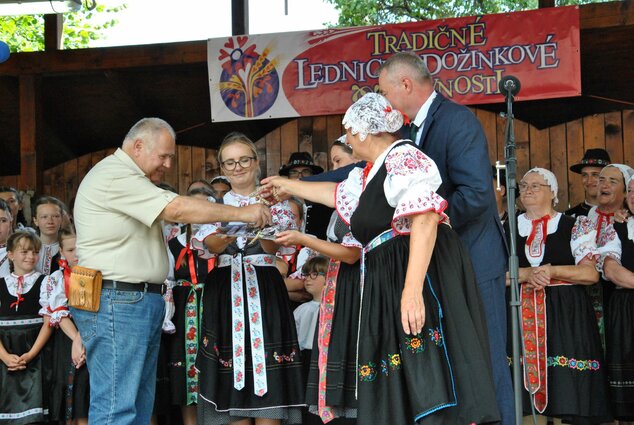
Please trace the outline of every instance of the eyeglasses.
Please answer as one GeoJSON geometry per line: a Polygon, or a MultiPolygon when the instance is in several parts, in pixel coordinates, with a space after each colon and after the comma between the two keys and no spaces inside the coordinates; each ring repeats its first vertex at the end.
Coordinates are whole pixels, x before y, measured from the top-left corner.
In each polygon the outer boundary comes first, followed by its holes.
{"type": "Polygon", "coordinates": [[[535,193],[540,192],[542,187],[550,187],[549,185],[536,183],[528,184],[524,182],[520,182],[518,185],[520,193],[521,192],[525,192],[530,188],[531,191],[535,193]]]}
{"type": "Polygon", "coordinates": [[[315,271],[308,273],[302,273],[302,275],[305,279],[306,278],[310,277],[311,279],[315,279],[320,276],[325,276],[325,273],[321,272],[313,272],[315,271]]]}
{"type": "Polygon", "coordinates": [[[249,168],[252,164],[252,163],[255,159],[255,157],[241,157],[238,161],[230,159],[222,162],[221,164],[224,169],[228,171],[231,171],[235,169],[237,164],[239,164],[241,168],[249,168]]]}
{"type": "Polygon", "coordinates": [[[312,176],[314,172],[310,169],[306,168],[307,169],[297,170],[289,170],[289,176],[290,178],[297,177],[305,177],[312,176]]]}

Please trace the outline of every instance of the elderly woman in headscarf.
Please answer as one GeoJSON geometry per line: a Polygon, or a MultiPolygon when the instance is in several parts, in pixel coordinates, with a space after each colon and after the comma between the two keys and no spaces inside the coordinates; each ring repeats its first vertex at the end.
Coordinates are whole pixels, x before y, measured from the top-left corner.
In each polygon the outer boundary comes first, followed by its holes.
{"type": "Polygon", "coordinates": [[[359,332],[357,339],[358,399],[358,424],[460,424],[498,422],[499,418],[491,376],[485,318],[472,267],[467,253],[444,213],[447,202],[435,192],[442,182],[435,163],[407,140],[399,140],[396,134],[405,118],[380,94],[369,92],[347,110],[343,120],[347,142],[352,148],[355,156],[370,163],[365,169],[355,168],[341,184],[293,181],[277,178],[265,179],[276,196],[301,193],[304,197],[336,208],[341,218],[351,226],[352,235],[363,245],[361,267],[361,304],[359,332]]]}
{"type": "MultiPolygon", "coordinates": [[[[596,230],[586,217],[580,216],[577,220],[556,211],[558,185],[554,173],[542,168],[533,168],[526,173],[519,183],[520,199],[527,211],[518,217],[518,233],[519,281],[521,285],[521,320],[524,354],[523,361],[525,394],[524,412],[530,413],[527,394],[530,394],[540,418],[540,423],[546,423],[546,416],[554,417],[559,424],[562,419],[578,423],[600,423],[608,420],[607,382],[603,364],[601,343],[591,301],[583,287],[595,283],[600,278],[594,264],[599,256],[596,244],[596,230]]],[[[532,423],[532,419],[526,416],[525,423],[532,423]]]]}
{"type": "MultiPolygon", "coordinates": [[[[603,276],[616,286],[609,300],[609,313],[606,318],[606,341],[607,345],[606,356],[613,413],[615,419],[626,421],[634,421],[634,216],[630,216],[624,223],[615,223],[607,227],[603,240],[605,244],[602,248],[603,268],[603,276]]],[[[634,212],[634,178],[630,175],[627,181],[627,195],[626,200],[630,213],[634,212]]]]}

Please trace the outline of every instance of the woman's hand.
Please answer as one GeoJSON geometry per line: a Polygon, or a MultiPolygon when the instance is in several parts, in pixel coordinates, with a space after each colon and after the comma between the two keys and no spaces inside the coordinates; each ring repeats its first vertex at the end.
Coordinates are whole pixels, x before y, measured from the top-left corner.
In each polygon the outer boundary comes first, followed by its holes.
{"type": "Polygon", "coordinates": [[[418,284],[413,284],[409,285],[406,283],[402,293],[401,302],[401,319],[404,332],[408,335],[415,335],[421,332],[425,322],[425,309],[422,292],[422,285],[418,284]]]}
{"type": "Polygon", "coordinates": [[[289,190],[289,179],[281,176],[272,176],[262,180],[262,186],[259,190],[259,196],[266,199],[273,204],[289,199],[292,195],[289,190]]]}
{"type": "Polygon", "coordinates": [[[74,365],[78,369],[84,365],[86,360],[86,356],[85,347],[84,347],[79,333],[77,333],[77,337],[72,341],[71,353],[71,357],[74,365]]]}
{"type": "Polygon", "coordinates": [[[304,238],[307,237],[304,233],[294,230],[289,230],[278,233],[275,241],[276,243],[284,246],[303,245],[304,238]]]}
{"type": "Polygon", "coordinates": [[[540,266],[531,268],[528,274],[527,283],[531,285],[536,290],[542,289],[550,284],[551,276],[551,271],[550,264],[540,266]]]}
{"type": "Polygon", "coordinates": [[[619,223],[624,223],[628,219],[630,215],[628,210],[626,209],[620,209],[614,212],[614,220],[619,223]]]}

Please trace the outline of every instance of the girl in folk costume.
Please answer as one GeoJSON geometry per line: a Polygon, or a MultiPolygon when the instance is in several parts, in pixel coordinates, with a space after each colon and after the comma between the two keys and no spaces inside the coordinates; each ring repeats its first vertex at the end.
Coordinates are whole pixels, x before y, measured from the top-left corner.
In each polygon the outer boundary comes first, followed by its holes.
{"type": "Polygon", "coordinates": [[[60,252],[59,269],[51,275],[52,288],[47,309],[50,325],[59,327],[54,333],[53,374],[53,387],[50,393],[50,416],[51,420],[78,425],[84,425],[88,423],[89,394],[89,380],[88,371],[85,365],[86,359],[85,350],[79,333],[70,315],[68,308],[68,289],[70,285],[70,276],[72,267],[77,264],[76,249],[76,234],[72,228],[62,229],[59,235],[60,252]]]}
{"type": "Polygon", "coordinates": [[[6,246],[7,241],[12,232],[12,214],[9,205],[0,198],[0,278],[1,278],[10,274],[10,268],[6,246]]]}
{"type": "MultiPolygon", "coordinates": [[[[605,231],[607,227],[615,222],[624,222],[628,214],[625,203],[626,189],[626,182],[634,173],[634,169],[627,165],[621,164],[610,164],[602,169],[599,175],[598,191],[598,205],[590,209],[588,216],[597,232],[597,243],[600,248],[604,243],[605,231]]],[[[607,309],[609,305],[609,299],[614,289],[614,284],[601,278],[598,283],[587,288],[589,294],[592,300],[603,345],[605,350],[605,330],[604,319],[607,314],[607,309]]]]}
{"type": "MultiPolygon", "coordinates": [[[[308,380],[306,400],[310,411],[320,416],[323,422],[327,422],[337,417],[353,418],[357,416],[356,385],[356,344],[358,328],[360,299],[359,286],[361,245],[352,235],[348,223],[335,211],[332,216],[327,230],[328,242],[294,230],[281,232],[276,241],[287,246],[303,245],[330,258],[326,279],[324,294],[321,298],[318,330],[312,352],[308,380]]],[[[298,194],[305,193],[312,188],[311,183],[296,180],[276,179],[274,183],[278,191],[288,194],[298,194]]],[[[333,145],[331,156],[335,150],[337,162],[333,159],[333,169],[347,165],[353,161],[348,162],[340,145],[333,145]]]]}
{"type": "Polygon", "coordinates": [[[10,275],[0,279],[0,358],[3,362],[0,366],[0,424],[19,425],[45,421],[48,413],[48,402],[47,395],[49,391],[50,377],[49,356],[45,346],[52,333],[52,329],[49,325],[48,306],[48,294],[53,286],[48,277],[34,270],[41,244],[37,236],[27,231],[18,231],[9,237],[7,244],[8,257],[13,270],[10,275]]]}
{"type": "MultiPolygon", "coordinates": [[[[519,183],[520,199],[527,211],[518,217],[518,241],[519,273],[521,288],[521,320],[524,354],[524,386],[528,392],[524,394],[524,413],[530,414],[529,393],[537,411],[541,415],[539,423],[545,424],[547,416],[557,418],[554,423],[562,423],[562,420],[592,424],[607,422],[610,418],[606,387],[607,383],[600,338],[591,301],[583,286],[595,283],[600,278],[595,268],[595,261],[599,257],[596,242],[596,229],[586,217],[580,216],[576,219],[556,211],[558,185],[554,174],[542,168],[533,168],[527,172],[519,183]]],[[[526,416],[524,423],[532,423],[532,417],[526,416]]]]}
{"type": "MultiPolygon", "coordinates": [[[[287,244],[280,247],[277,254],[278,260],[277,259],[278,268],[285,278],[285,282],[288,292],[291,308],[293,310],[303,303],[311,300],[312,296],[304,289],[304,279],[301,272],[303,264],[309,259],[318,254],[310,248],[297,243],[298,244],[287,244]]],[[[307,206],[300,197],[292,196],[288,201],[294,216],[297,228],[299,233],[305,234],[307,206]]],[[[305,236],[313,237],[311,234],[305,236]]]]}
{"type": "MultiPolygon", "coordinates": [[[[620,421],[634,421],[634,216],[630,215],[625,223],[615,223],[607,228],[603,240],[604,245],[602,249],[603,266],[602,268],[604,277],[616,286],[609,301],[609,309],[606,319],[606,356],[613,416],[620,421]]],[[[634,178],[629,176],[627,186],[627,203],[630,213],[634,213],[634,178]]]]}
{"type": "MultiPolygon", "coordinates": [[[[355,157],[373,163],[365,171],[357,168],[350,172],[348,179],[338,185],[327,182],[312,183],[305,195],[307,199],[336,208],[343,220],[350,224],[353,237],[364,246],[361,259],[359,332],[356,341],[358,357],[358,424],[460,424],[497,422],[499,418],[491,376],[485,317],[468,254],[453,230],[445,224],[449,219],[443,214],[447,202],[435,193],[441,182],[436,164],[408,141],[398,140],[396,133],[403,125],[404,117],[380,94],[368,93],[352,105],[345,114],[343,124],[346,129],[346,142],[352,146],[355,157]]],[[[277,178],[264,182],[285,192],[277,178]]]]}
{"type": "MultiPolygon", "coordinates": [[[[213,269],[215,262],[215,256],[205,259],[199,257],[198,250],[191,250],[191,236],[198,230],[198,225],[186,225],[185,231],[168,242],[169,257],[173,268],[173,276],[172,297],[174,308],[174,312],[171,320],[174,326],[174,333],[164,336],[167,347],[167,358],[171,391],[171,405],[181,406],[183,425],[196,425],[196,410],[198,390],[198,373],[195,367],[195,361],[199,342],[201,306],[203,287],[208,274],[213,269]]],[[[205,187],[190,189],[188,196],[214,201],[213,195],[210,190],[205,187]]]]}
{"type": "MultiPolygon", "coordinates": [[[[218,236],[219,224],[202,226],[192,241],[193,246],[218,255],[216,266],[207,278],[203,295],[203,310],[200,342],[196,363],[199,374],[199,422],[207,424],[262,424],[301,423],[301,409],[303,405],[302,368],[293,315],[288,304],[288,297],[282,276],[276,267],[277,244],[270,240],[218,236]]],[[[232,133],[221,144],[218,155],[224,175],[230,179],[232,190],[223,197],[224,205],[245,206],[258,201],[254,195],[258,178],[259,162],[255,145],[244,134],[232,133]]],[[[279,230],[295,228],[293,215],[286,201],[271,208],[273,224],[279,230]]]]}
{"type": "Polygon", "coordinates": [[[60,200],[46,195],[37,199],[33,208],[34,213],[33,224],[37,229],[42,245],[36,270],[45,275],[49,275],[59,268],[58,262],[59,258],[59,248],[58,235],[62,224],[63,214],[63,208],[60,200]]]}

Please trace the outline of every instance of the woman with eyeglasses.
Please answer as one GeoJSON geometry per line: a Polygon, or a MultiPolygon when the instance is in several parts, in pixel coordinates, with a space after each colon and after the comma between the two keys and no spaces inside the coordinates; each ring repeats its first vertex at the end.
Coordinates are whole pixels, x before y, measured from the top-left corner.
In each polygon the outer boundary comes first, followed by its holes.
{"type": "Polygon", "coordinates": [[[358,425],[391,424],[461,424],[498,422],[499,416],[491,375],[485,316],[468,253],[448,223],[448,217],[443,213],[448,203],[436,193],[441,183],[440,174],[434,162],[407,140],[398,140],[397,133],[405,121],[402,113],[393,109],[385,97],[374,92],[363,96],[348,109],[343,120],[347,141],[357,158],[370,162],[365,169],[355,168],[341,184],[322,182],[299,182],[276,178],[265,179],[265,183],[279,196],[301,192],[311,200],[335,207],[343,221],[351,226],[352,236],[363,245],[361,262],[359,330],[355,341],[357,357],[357,421],[358,425]]]}
{"type": "MultiPolygon", "coordinates": [[[[202,226],[192,240],[192,246],[218,255],[216,266],[206,279],[202,303],[203,314],[196,365],[199,373],[198,423],[211,424],[251,424],[264,425],[301,423],[301,407],[304,403],[304,389],[302,385],[302,367],[294,320],[283,278],[276,267],[277,244],[272,240],[229,237],[217,234],[220,223],[202,226]]],[[[259,162],[255,145],[242,133],[232,133],[225,138],[217,152],[222,172],[230,181],[232,189],[223,196],[223,204],[241,207],[257,202],[255,193],[259,179],[259,162]]],[[[294,229],[296,224],[287,201],[271,207],[273,225],[280,229],[294,229]]]]}
{"type": "MultiPolygon", "coordinates": [[[[583,286],[594,284],[600,278],[594,266],[599,255],[596,243],[596,231],[589,220],[582,215],[576,219],[556,211],[558,186],[554,173],[542,168],[533,168],[527,172],[519,183],[520,200],[527,211],[518,217],[517,236],[520,292],[524,379],[524,414],[530,415],[529,393],[539,416],[538,424],[546,424],[547,417],[555,417],[555,424],[560,424],[563,420],[591,424],[609,422],[606,377],[600,338],[591,301],[583,286]]],[[[532,424],[532,417],[526,416],[523,423],[532,424]]]]}

